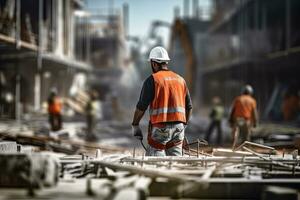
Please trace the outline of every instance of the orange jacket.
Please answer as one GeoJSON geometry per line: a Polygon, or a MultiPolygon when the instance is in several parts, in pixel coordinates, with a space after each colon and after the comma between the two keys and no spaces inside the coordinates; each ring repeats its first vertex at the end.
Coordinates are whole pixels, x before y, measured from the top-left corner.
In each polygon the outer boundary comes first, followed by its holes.
{"type": "Polygon", "coordinates": [[[54,97],[53,101],[52,103],[48,105],[48,112],[51,114],[60,114],[62,110],[62,105],[61,101],[58,97],[54,97]]]}
{"type": "Polygon", "coordinates": [[[295,118],[300,107],[299,108],[300,102],[300,98],[298,96],[292,95],[293,96],[288,96],[284,98],[282,106],[282,110],[284,118],[284,120],[289,121],[289,120],[293,120],[295,118]]]}
{"type": "Polygon", "coordinates": [[[249,120],[253,120],[253,113],[255,112],[256,108],[256,100],[252,97],[249,95],[242,95],[235,98],[233,105],[232,117],[236,118],[239,117],[249,120]]]}
{"type": "Polygon", "coordinates": [[[150,120],[151,124],[154,124],[164,122],[180,121],[186,123],[185,108],[185,100],[187,92],[186,84],[183,78],[171,71],[166,71],[162,70],[157,72],[153,74],[155,91],[154,98],[150,105],[150,120]]]}

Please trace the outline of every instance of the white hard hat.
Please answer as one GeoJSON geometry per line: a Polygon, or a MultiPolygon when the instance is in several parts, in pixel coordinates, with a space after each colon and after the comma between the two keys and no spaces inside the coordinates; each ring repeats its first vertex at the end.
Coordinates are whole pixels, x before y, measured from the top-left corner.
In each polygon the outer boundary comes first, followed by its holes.
{"type": "Polygon", "coordinates": [[[250,85],[245,85],[242,90],[242,93],[246,93],[252,95],[253,95],[254,91],[252,86],[250,85]]]}
{"type": "Polygon", "coordinates": [[[50,91],[51,94],[57,95],[58,92],[56,87],[52,87],[50,91]]]}
{"type": "Polygon", "coordinates": [[[155,61],[159,63],[163,62],[167,62],[171,60],[170,59],[168,55],[168,53],[163,47],[159,46],[155,47],[150,51],[150,52],[148,61],[152,61],[151,60],[155,61]]]}

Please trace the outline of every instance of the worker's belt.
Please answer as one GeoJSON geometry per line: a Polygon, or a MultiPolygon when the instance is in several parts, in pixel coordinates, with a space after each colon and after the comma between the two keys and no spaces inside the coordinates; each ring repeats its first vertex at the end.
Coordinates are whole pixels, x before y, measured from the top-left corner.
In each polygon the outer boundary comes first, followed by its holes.
{"type": "Polygon", "coordinates": [[[147,141],[148,139],[148,144],[152,147],[159,150],[165,150],[171,148],[175,146],[182,145],[182,141],[181,140],[177,141],[171,141],[165,144],[163,144],[155,140],[151,137],[152,133],[152,127],[150,123],[149,122],[148,133],[147,141]]]}

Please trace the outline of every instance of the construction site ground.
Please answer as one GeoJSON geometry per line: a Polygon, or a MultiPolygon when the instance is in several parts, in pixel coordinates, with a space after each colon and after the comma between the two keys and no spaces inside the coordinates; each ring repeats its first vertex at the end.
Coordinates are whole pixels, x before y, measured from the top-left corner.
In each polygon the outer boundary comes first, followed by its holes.
{"type": "MultiPolygon", "coordinates": [[[[6,183],[5,173],[0,182],[9,186],[1,189],[0,199],[145,199],[168,199],[172,198],[183,199],[195,198],[208,199],[270,199],[270,197],[285,197],[282,199],[294,199],[300,187],[299,158],[297,149],[298,141],[297,135],[300,129],[294,126],[265,123],[255,130],[253,134],[254,141],[267,143],[271,146],[266,146],[255,143],[245,143],[236,151],[230,150],[230,129],[224,119],[224,145],[220,146],[205,143],[202,139],[210,120],[203,118],[193,118],[186,130],[186,136],[190,145],[186,146],[183,157],[145,157],[143,148],[139,141],[132,136],[131,128],[129,119],[121,121],[115,120],[99,121],[95,133],[98,140],[85,142],[85,122],[81,120],[64,119],[63,130],[56,132],[50,132],[46,116],[32,116],[30,120],[16,121],[1,121],[0,130],[2,141],[16,141],[26,152],[26,147],[30,147],[31,155],[20,153],[14,156],[24,156],[31,160],[35,160],[35,154],[42,153],[41,157],[47,160],[49,171],[47,182],[43,179],[31,180],[24,179],[25,186],[12,180],[6,183]],[[55,173],[49,168],[57,169],[48,163],[59,163],[59,173],[55,173]],[[32,182],[38,181],[38,186],[27,187],[26,183],[31,186],[32,182]],[[280,138],[270,136],[275,133],[280,138]]],[[[146,136],[147,122],[143,121],[141,125],[144,132],[144,145],[147,146],[146,136]]],[[[4,154],[2,159],[6,159],[4,154]]]]}

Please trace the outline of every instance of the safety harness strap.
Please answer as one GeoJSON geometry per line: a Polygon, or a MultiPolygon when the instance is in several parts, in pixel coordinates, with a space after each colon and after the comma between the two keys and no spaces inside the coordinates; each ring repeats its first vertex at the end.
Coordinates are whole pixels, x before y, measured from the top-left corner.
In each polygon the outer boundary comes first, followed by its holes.
{"type": "Polygon", "coordinates": [[[165,145],[157,141],[152,138],[150,133],[149,133],[147,138],[148,140],[148,144],[152,147],[156,149],[163,150],[165,150],[171,148],[175,146],[181,145],[182,143],[182,141],[171,141],[169,142],[165,145]]]}
{"type": "Polygon", "coordinates": [[[168,142],[166,145],[166,149],[173,148],[171,147],[182,145],[182,141],[170,141],[172,142],[168,142]]]}

